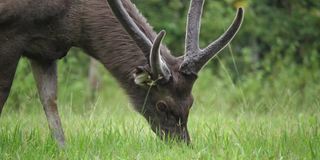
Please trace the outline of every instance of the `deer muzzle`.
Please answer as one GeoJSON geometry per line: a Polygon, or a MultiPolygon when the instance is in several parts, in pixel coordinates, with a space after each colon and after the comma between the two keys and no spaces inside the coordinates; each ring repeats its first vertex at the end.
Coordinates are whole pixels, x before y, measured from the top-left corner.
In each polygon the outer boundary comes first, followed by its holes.
{"type": "Polygon", "coordinates": [[[180,127],[178,128],[173,129],[161,128],[160,130],[156,131],[156,133],[161,139],[165,141],[169,141],[174,140],[178,142],[183,142],[189,144],[190,144],[191,140],[189,135],[187,127],[180,127]]]}

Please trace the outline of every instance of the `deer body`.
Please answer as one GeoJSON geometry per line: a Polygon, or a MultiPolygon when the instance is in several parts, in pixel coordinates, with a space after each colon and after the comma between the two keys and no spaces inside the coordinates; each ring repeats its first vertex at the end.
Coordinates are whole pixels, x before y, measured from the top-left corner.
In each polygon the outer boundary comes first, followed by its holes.
{"type": "MultiPolygon", "coordinates": [[[[20,0],[5,0],[0,3],[0,113],[9,94],[16,68],[20,57],[24,56],[30,59],[41,101],[45,111],[52,134],[60,146],[64,146],[64,136],[56,103],[57,85],[56,60],[63,58],[71,47],[78,47],[83,49],[86,53],[100,61],[114,76],[129,96],[134,106],[149,122],[153,130],[163,137],[167,134],[177,135],[189,142],[189,137],[186,124],[189,110],[193,101],[191,93],[192,86],[196,78],[195,74],[203,67],[187,70],[193,63],[182,64],[186,61],[192,61],[192,59],[183,57],[175,58],[164,45],[160,45],[164,35],[162,31],[158,36],[153,30],[131,2],[127,0],[120,1],[116,0],[109,0],[109,4],[104,0],[20,0]],[[149,82],[159,82],[155,86],[149,86],[149,82]],[[147,92],[150,87],[151,91],[146,103],[147,92]],[[139,37],[133,33],[144,34],[139,37]],[[185,73],[181,74],[184,69],[185,73]]],[[[198,3],[203,4],[203,0],[194,0],[198,3]]],[[[239,28],[234,28],[235,33],[239,28]]],[[[229,37],[228,42],[233,38],[229,37]]]]}

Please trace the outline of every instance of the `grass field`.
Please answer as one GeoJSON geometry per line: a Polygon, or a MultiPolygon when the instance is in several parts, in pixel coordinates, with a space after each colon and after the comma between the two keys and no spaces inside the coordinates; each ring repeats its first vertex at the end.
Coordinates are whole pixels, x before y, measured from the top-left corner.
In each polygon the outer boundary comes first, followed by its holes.
{"type": "Polygon", "coordinates": [[[126,97],[110,76],[104,76],[104,87],[99,93],[97,100],[92,103],[86,102],[86,90],[80,87],[86,85],[85,79],[74,85],[74,81],[62,76],[59,80],[63,82],[59,89],[59,107],[68,145],[63,151],[57,148],[49,133],[45,117],[34,88],[30,87],[26,93],[19,93],[19,84],[15,84],[12,95],[29,93],[25,97],[24,102],[19,104],[19,109],[12,109],[15,103],[11,96],[0,118],[0,159],[108,159],[192,159],[320,159],[320,86],[314,81],[309,79],[303,82],[303,77],[316,73],[305,71],[301,72],[293,72],[296,78],[290,78],[290,73],[280,71],[277,75],[262,81],[263,77],[258,73],[247,76],[234,84],[226,68],[222,77],[213,76],[208,70],[203,72],[194,90],[195,100],[189,119],[189,129],[192,139],[192,145],[188,146],[174,142],[162,142],[152,133],[144,119],[132,109],[126,97]]]}

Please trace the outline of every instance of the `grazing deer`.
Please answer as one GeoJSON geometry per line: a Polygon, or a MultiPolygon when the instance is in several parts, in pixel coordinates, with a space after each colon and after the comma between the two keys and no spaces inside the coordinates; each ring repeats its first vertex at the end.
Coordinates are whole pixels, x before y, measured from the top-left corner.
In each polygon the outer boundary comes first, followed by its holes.
{"type": "Polygon", "coordinates": [[[56,61],[65,56],[71,47],[78,47],[83,49],[87,54],[101,62],[114,76],[128,95],[135,109],[147,119],[153,131],[162,138],[174,137],[186,142],[190,141],[187,126],[188,115],[193,102],[193,98],[191,93],[193,85],[201,68],[231,41],[239,29],[243,19],[243,9],[239,8],[233,23],[223,35],[204,49],[199,48],[199,37],[201,16],[203,8],[204,0],[192,0],[188,16],[185,47],[185,56],[175,57],[171,55],[169,50],[161,43],[166,33],[162,31],[157,35],[132,3],[128,0],[91,0],[1,0],[0,5],[0,113],[8,97],[19,59],[24,56],[30,59],[33,72],[43,107],[53,136],[61,147],[65,145],[65,139],[56,103],[57,93],[57,72],[56,61]]]}

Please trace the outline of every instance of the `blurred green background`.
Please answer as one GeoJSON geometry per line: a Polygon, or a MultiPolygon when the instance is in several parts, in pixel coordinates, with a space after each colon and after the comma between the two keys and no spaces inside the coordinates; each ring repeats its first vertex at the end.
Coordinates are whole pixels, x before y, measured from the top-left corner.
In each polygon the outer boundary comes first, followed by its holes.
{"type": "MultiPolygon", "coordinates": [[[[240,31],[229,47],[222,51],[216,59],[212,60],[206,68],[208,73],[204,79],[213,76],[216,82],[211,85],[221,84],[230,97],[225,98],[228,104],[215,106],[238,108],[233,105],[241,106],[244,102],[248,108],[262,105],[262,111],[269,111],[272,105],[270,101],[288,94],[289,98],[294,95],[292,109],[305,110],[319,105],[320,77],[320,2],[316,0],[218,0],[207,0],[202,21],[201,39],[201,46],[205,46],[222,34],[231,23],[235,15],[237,7],[245,7],[245,19],[240,31]]],[[[112,89],[120,89],[111,85],[113,81],[101,65],[94,65],[93,70],[98,74],[99,89],[95,92],[89,77],[90,59],[84,54],[77,54],[83,51],[77,49],[72,49],[66,58],[59,62],[59,99],[60,103],[69,102],[74,97],[80,97],[72,103],[80,108],[94,101],[97,96],[103,97],[107,94],[112,95],[112,89]]],[[[133,0],[142,13],[157,32],[164,28],[168,33],[165,42],[176,56],[183,54],[186,16],[189,5],[189,0],[133,0]]],[[[29,63],[24,58],[20,63],[12,91],[7,106],[19,110],[25,110],[37,98],[37,94],[29,63]]]]}

